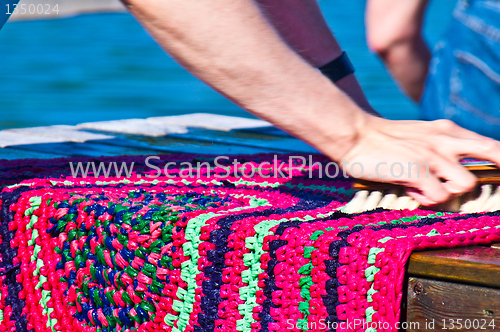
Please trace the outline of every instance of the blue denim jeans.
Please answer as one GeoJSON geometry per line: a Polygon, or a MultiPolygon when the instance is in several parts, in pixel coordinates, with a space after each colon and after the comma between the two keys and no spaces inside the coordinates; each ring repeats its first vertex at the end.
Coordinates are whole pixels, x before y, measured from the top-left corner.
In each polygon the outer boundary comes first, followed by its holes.
{"type": "Polygon", "coordinates": [[[427,120],[444,119],[449,119],[463,127],[481,134],[495,138],[500,140],[500,0],[459,0],[453,14],[453,18],[444,38],[435,48],[421,102],[421,112],[422,118],[427,120]]]}

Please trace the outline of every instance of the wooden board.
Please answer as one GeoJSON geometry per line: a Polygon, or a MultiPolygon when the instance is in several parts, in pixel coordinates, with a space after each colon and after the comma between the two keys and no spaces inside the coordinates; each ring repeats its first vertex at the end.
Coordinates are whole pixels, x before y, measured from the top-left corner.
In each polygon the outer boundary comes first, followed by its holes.
{"type": "Polygon", "coordinates": [[[117,139],[103,141],[102,144],[106,144],[118,146],[152,150],[163,152],[178,153],[206,154],[221,155],[248,154],[278,152],[284,152],[277,149],[252,147],[221,143],[210,141],[191,140],[168,136],[160,137],[149,137],[137,135],[117,135],[117,139]]]}
{"type": "Polygon", "coordinates": [[[63,157],[63,155],[51,154],[39,152],[22,150],[11,148],[0,148],[0,160],[10,160],[19,159],[34,158],[47,159],[52,158],[63,157]]]}
{"type": "Polygon", "coordinates": [[[62,125],[56,125],[52,126],[36,127],[10,129],[2,132],[11,132],[32,135],[57,138],[69,141],[78,142],[95,141],[114,138],[113,136],[102,134],[94,133],[82,130],[79,130],[76,126],[62,125]]]}
{"type": "MultiPolygon", "coordinates": [[[[189,115],[142,119],[132,119],[112,121],[84,123],[76,127],[103,133],[125,134],[134,136],[119,136],[136,142],[119,141],[113,142],[102,142],[106,144],[112,144],[137,147],[137,141],[144,137],[163,137],[163,139],[155,142],[155,148],[164,147],[167,140],[170,150],[175,140],[168,140],[164,136],[171,138],[178,138],[182,141],[189,140],[190,145],[208,145],[205,143],[219,143],[225,145],[262,148],[266,150],[254,150],[240,153],[275,152],[319,153],[313,148],[299,140],[287,135],[274,135],[278,130],[273,127],[257,127],[260,126],[268,126],[268,123],[260,120],[232,117],[209,114],[187,114],[189,115]],[[260,129],[268,129],[268,131],[259,132],[260,129]],[[213,129],[207,129],[202,127],[209,127],[213,129]]],[[[227,149],[220,148],[213,152],[204,152],[217,154],[226,153],[227,149]]],[[[176,150],[180,152],[204,153],[195,151],[176,150]]],[[[139,145],[148,148],[153,148],[149,145],[139,145]]]]}
{"type": "Polygon", "coordinates": [[[42,152],[48,154],[52,154],[54,158],[60,156],[87,156],[91,157],[106,156],[133,155],[154,155],[159,153],[158,151],[141,148],[126,147],[122,146],[107,145],[88,142],[84,143],[66,142],[61,143],[56,143],[34,144],[21,145],[15,146],[16,150],[22,150],[31,152],[42,152]]]}
{"type": "MultiPolygon", "coordinates": [[[[264,153],[317,153],[315,149],[272,126],[267,122],[260,120],[202,113],[178,116],[160,117],[145,119],[131,119],[86,123],[75,126],[54,126],[12,129],[0,131],[0,147],[10,146],[18,151],[13,158],[32,157],[34,152],[41,153],[40,158],[45,155],[62,156],[103,156],[130,154],[185,153],[223,155],[264,153]],[[21,151],[27,151],[25,155],[21,151]]],[[[12,151],[2,155],[13,155],[12,151]]]]}
{"type": "Polygon", "coordinates": [[[93,122],[85,123],[77,125],[78,128],[96,130],[105,132],[120,133],[148,136],[159,137],[169,134],[187,133],[187,128],[179,125],[155,122],[147,119],[126,119],[124,120],[93,122]]]}
{"type": "Polygon", "coordinates": [[[177,125],[187,127],[211,129],[211,130],[228,131],[238,129],[265,128],[273,127],[269,122],[261,120],[230,116],[221,115],[206,113],[194,113],[192,114],[187,114],[178,116],[156,117],[148,118],[149,121],[153,121],[157,123],[161,123],[173,125],[177,125]]]}
{"type": "Polygon", "coordinates": [[[459,284],[450,282],[411,277],[408,281],[407,294],[407,315],[406,319],[407,331],[443,331],[447,330],[460,331],[485,331],[500,330],[500,290],[486,287],[459,284]]]}
{"type": "Polygon", "coordinates": [[[63,142],[36,144],[15,145],[15,150],[21,150],[39,152],[68,156],[94,156],[139,155],[154,155],[168,153],[181,153],[204,154],[223,155],[246,154],[269,152],[281,152],[268,149],[204,142],[199,142],[166,137],[159,138],[139,136],[128,136],[94,142],[77,143],[75,142],[63,142]]]}
{"type": "Polygon", "coordinates": [[[249,128],[237,129],[233,131],[250,132],[264,134],[269,135],[287,137],[292,137],[292,136],[278,128],[274,127],[264,127],[260,128],[249,128]]]}
{"type": "Polygon", "coordinates": [[[312,153],[319,153],[318,151],[307,144],[290,136],[279,136],[256,132],[239,130],[223,131],[218,131],[195,128],[189,128],[189,132],[182,134],[170,134],[169,137],[175,137],[206,142],[215,142],[228,144],[263,148],[287,152],[312,153]]]}
{"type": "Polygon", "coordinates": [[[66,139],[51,137],[46,137],[44,136],[27,134],[23,133],[19,133],[11,131],[4,130],[0,132],[0,148],[11,146],[30,144],[49,143],[63,142],[66,139]]]}
{"type": "Polygon", "coordinates": [[[500,288],[500,249],[497,247],[467,247],[460,248],[412,253],[408,266],[408,275],[415,276],[476,285],[480,285],[500,288]]]}

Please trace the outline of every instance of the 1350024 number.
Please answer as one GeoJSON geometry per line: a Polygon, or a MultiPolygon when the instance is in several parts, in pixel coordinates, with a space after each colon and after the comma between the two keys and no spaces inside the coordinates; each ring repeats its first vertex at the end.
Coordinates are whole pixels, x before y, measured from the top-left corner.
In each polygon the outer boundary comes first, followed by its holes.
{"type": "Polygon", "coordinates": [[[48,15],[59,14],[58,4],[54,5],[46,4],[14,4],[12,7],[10,4],[6,4],[7,10],[6,14],[8,15],[12,14],[13,15],[18,15],[16,14],[24,15],[28,14],[32,15],[36,14],[41,15],[48,15]]]}
{"type": "Polygon", "coordinates": [[[442,319],[442,330],[448,329],[452,329],[479,330],[495,330],[495,323],[494,319],[489,320],[483,319],[442,319]]]}

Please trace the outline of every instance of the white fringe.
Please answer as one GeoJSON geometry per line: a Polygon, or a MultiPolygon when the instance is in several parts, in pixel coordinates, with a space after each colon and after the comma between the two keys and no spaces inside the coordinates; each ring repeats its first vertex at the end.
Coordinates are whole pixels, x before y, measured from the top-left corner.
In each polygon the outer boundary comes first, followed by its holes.
{"type": "MultiPolygon", "coordinates": [[[[421,206],[419,203],[409,196],[401,194],[396,190],[392,190],[385,193],[380,191],[371,191],[363,190],[356,193],[353,199],[347,204],[339,209],[346,213],[359,213],[379,208],[395,210],[405,210],[403,209],[413,210],[421,206]]],[[[480,189],[480,194],[475,196],[473,195],[464,195],[444,204],[439,208],[445,210],[452,212],[467,213],[488,212],[500,210],[500,186],[493,191],[493,185],[483,185],[480,189]]]]}

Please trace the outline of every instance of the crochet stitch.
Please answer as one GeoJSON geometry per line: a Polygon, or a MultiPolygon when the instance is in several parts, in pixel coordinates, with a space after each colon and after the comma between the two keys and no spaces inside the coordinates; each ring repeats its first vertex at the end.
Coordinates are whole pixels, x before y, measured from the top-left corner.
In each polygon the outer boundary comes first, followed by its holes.
{"type": "MultiPolygon", "coordinates": [[[[0,331],[165,331],[180,332],[244,331],[264,332],[279,331],[395,331],[400,318],[405,265],[412,251],[472,245],[484,245],[500,240],[500,221],[498,212],[464,215],[418,210],[391,211],[380,209],[358,214],[348,214],[337,210],[352,197],[349,181],[343,178],[320,178],[317,169],[309,179],[309,168],[296,169],[292,177],[274,176],[273,155],[236,156],[237,160],[250,162],[265,170],[250,177],[223,176],[232,165],[215,166],[212,156],[169,155],[161,157],[163,161],[201,161],[210,163],[198,176],[183,176],[183,168],[169,169],[169,176],[155,176],[140,157],[109,157],[99,161],[135,162],[135,171],[130,178],[119,177],[75,178],[70,176],[68,162],[82,159],[2,161],[0,184],[3,188],[0,197],[0,331]]],[[[323,157],[315,155],[315,161],[327,163],[323,157]]],[[[280,155],[279,160],[288,160],[288,155],[280,155]]]]}

